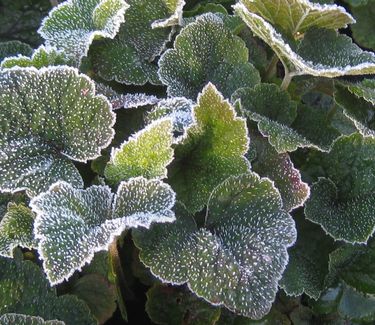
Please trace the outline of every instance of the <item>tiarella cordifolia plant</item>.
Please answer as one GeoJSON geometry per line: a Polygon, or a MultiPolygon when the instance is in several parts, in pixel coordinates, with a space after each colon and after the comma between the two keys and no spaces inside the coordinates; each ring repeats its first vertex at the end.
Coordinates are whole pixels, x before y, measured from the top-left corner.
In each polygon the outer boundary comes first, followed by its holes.
{"type": "Polygon", "coordinates": [[[375,0],[346,0],[339,5],[329,0],[193,0],[70,0],[64,1],[2,0],[0,8],[0,325],[36,325],[153,324],[181,325],[296,324],[375,324],[375,313],[375,48],[375,0]]]}

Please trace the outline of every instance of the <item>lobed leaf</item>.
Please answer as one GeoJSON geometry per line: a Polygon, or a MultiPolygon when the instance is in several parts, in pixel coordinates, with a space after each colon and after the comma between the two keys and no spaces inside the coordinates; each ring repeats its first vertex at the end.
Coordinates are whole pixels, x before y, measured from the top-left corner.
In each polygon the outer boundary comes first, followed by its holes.
{"type": "Polygon", "coordinates": [[[178,199],[182,201],[191,212],[197,212],[204,207],[212,190],[229,176],[248,172],[250,164],[244,156],[248,149],[249,141],[245,120],[237,117],[233,108],[222,96],[213,84],[208,84],[198,98],[198,103],[193,109],[193,122],[186,131],[183,139],[175,148],[175,159],[171,166],[168,179],[177,194],[178,199]]]}
{"type": "Polygon", "coordinates": [[[326,174],[326,178],[320,178],[318,182],[314,183],[311,188],[311,195],[305,206],[306,217],[310,220],[321,225],[324,230],[336,240],[342,240],[352,243],[366,243],[369,237],[374,233],[375,227],[375,215],[372,208],[375,202],[375,198],[373,194],[375,183],[374,179],[375,175],[375,139],[370,137],[364,137],[358,133],[347,136],[343,136],[336,140],[330,152],[321,155],[321,165],[326,174]]]}
{"type": "Polygon", "coordinates": [[[216,85],[219,90],[225,97],[229,97],[238,88],[247,86],[251,87],[260,82],[260,77],[258,71],[248,61],[248,50],[243,41],[232,33],[225,25],[224,20],[221,16],[210,13],[200,16],[192,23],[183,28],[177,37],[174,44],[174,48],[166,51],[161,58],[159,62],[159,73],[160,79],[168,88],[168,95],[172,97],[177,97],[181,96],[190,99],[195,100],[198,94],[207,83],[211,82],[216,85]]]}
{"type": "Polygon", "coordinates": [[[169,119],[162,119],[156,121],[130,138],[117,149],[112,149],[110,160],[105,169],[104,174],[107,180],[112,184],[116,184],[123,180],[126,180],[132,177],[142,176],[149,179],[154,178],[165,178],[167,175],[167,166],[173,159],[173,155],[172,142],[173,138],[172,127],[172,121],[169,119]]]}
{"type": "Polygon", "coordinates": [[[238,314],[257,319],[261,318],[269,312],[277,291],[278,281],[287,264],[288,258],[286,248],[294,244],[296,233],[293,220],[282,208],[282,203],[279,193],[268,179],[260,179],[255,173],[248,173],[236,177],[232,176],[218,186],[211,194],[204,227],[199,229],[192,218],[180,206],[176,212],[177,220],[174,224],[153,226],[147,233],[143,231],[133,231],[134,242],[141,250],[140,257],[146,266],[150,267],[152,273],[164,281],[175,284],[187,283],[191,291],[215,305],[222,305],[238,314]]]}
{"type": "Polygon", "coordinates": [[[185,0],[162,0],[162,1],[167,8],[168,10],[169,17],[163,19],[159,19],[153,22],[151,26],[153,27],[151,28],[161,28],[171,26],[180,25],[182,20],[183,8],[185,4],[185,0]]]}
{"type": "Polygon", "coordinates": [[[0,324],[3,325],[15,325],[13,324],[22,325],[65,325],[65,323],[60,321],[55,320],[45,321],[40,317],[31,316],[19,314],[6,314],[1,316],[0,317],[0,324]]]}
{"type": "Polygon", "coordinates": [[[63,51],[67,56],[72,58],[78,67],[82,58],[87,55],[90,46],[94,39],[99,38],[114,38],[119,30],[120,24],[124,22],[124,14],[128,6],[124,0],[67,0],[51,10],[48,16],[43,21],[41,26],[38,31],[41,36],[45,39],[47,46],[51,46],[63,51]]]}
{"type": "Polygon", "coordinates": [[[125,229],[132,227],[149,227],[152,222],[170,222],[174,221],[174,214],[170,209],[174,206],[175,195],[169,186],[158,180],[149,180],[139,177],[121,183],[115,196],[107,186],[92,186],[85,190],[75,189],[70,184],[62,182],[56,183],[46,192],[32,199],[30,205],[36,214],[34,230],[36,238],[40,241],[38,250],[43,260],[43,267],[51,284],[55,285],[69,278],[76,270],[80,270],[84,265],[92,260],[95,252],[106,250],[116,237],[120,235],[125,229]]]}
{"type": "Polygon", "coordinates": [[[339,34],[336,31],[324,29],[312,29],[306,32],[302,41],[289,41],[273,26],[260,16],[249,11],[242,1],[234,6],[236,12],[252,30],[255,35],[259,37],[270,46],[289,71],[291,76],[302,75],[307,74],[315,76],[327,77],[332,78],[347,75],[352,75],[373,74],[375,71],[375,54],[371,52],[362,51],[357,45],[353,44],[351,39],[347,36],[339,34]],[[316,49],[316,44],[319,44],[319,50],[316,49]]]}
{"type": "Polygon", "coordinates": [[[20,42],[21,41],[9,41],[5,42],[0,42],[0,63],[6,58],[11,56],[24,55],[31,55],[32,52],[32,48],[28,44],[20,42]]]}
{"type": "Polygon", "coordinates": [[[0,106],[1,110],[0,121],[1,125],[0,134],[0,190],[14,192],[27,189],[29,195],[33,196],[47,189],[53,183],[59,180],[64,180],[78,187],[82,186],[82,180],[76,168],[68,159],[85,162],[89,159],[93,159],[99,156],[102,149],[109,145],[114,135],[113,125],[115,121],[115,117],[107,100],[102,96],[95,95],[95,88],[93,82],[85,76],[79,75],[77,69],[65,67],[50,67],[37,70],[33,68],[20,68],[6,69],[0,72],[0,83],[1,87],[0,106]]]}

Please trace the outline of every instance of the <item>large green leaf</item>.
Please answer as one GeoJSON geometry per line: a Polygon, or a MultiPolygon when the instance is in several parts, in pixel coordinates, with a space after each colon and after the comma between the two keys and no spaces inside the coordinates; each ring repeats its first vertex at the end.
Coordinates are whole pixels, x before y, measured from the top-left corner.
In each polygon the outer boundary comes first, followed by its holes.
{"type": "Polygon", "coordinates": [[[55,47],[59,50],[64,51],[66,55],[70,57],[79,65],[83,57],[87,55],[90,46],[94,39],[101,38],[114,38],[124,20],[124,14],[128,6],[124,0],[68,0],[54,8],[44,20],[38,32],[46,40],[46,45],[55,47]]]}
{"type": "Polygon", "coordinates": [[[353,15],[357,21],[357,23],[351,26],[352,31],[354,40],[359,44],[364,47],[371,49],[375,51],[375,38],[373,32],[375,28],[375,22],[373,18],[375,14],[375,0],[368,0],[367,3],[361,6],[353,6],[351,9],[353,15]]]}
{"type": "Polygon", "coordinates": [[[0,111],[0,190],[14,192],[26,189],[31,196],[48,189],[51,184],[59,180],[64,180],[78,187],[82,186],[82,180],[75,166],[68,159],[85,162],[99,156],[102,149],[108,146],[112,139],[114,134],[112,127],[115,121],[115,117],[111,110],[111,106],[105,97],[100,95],[95,95],[95,88],[93,83],[88,77],[79,74],[76,69],[65,67],[52,67],[38,70],[34,68],[21,68],[5,69],[0,72],[0,111]]]}
{"type": "Polygon", "coordinates": [[[70,184],[62,182],[54,184],[47,192],[41,194],[33,199],[30,204],[36,215],[34,230],[36,238],[40,241],[38,250],[43,260],[43,267],[51,284],[57,284],[69,278],[76,270],[80,270],[84,265],[92,260],[95,252],[106,250],[116,237],[120,235],[125,229],[133,227],[149,227],[152,222],[174,222],[174,214],[170,209],[174,206],[175,197],[174,193],[169,186],[158,180],[148,180],[138,176],[120,184],[116,194],[112,194],[108,186],[92,186],[85,190],[75,189],[70,184]]]}
{"type": "Polygon", "coordinates": [[[214,188],[229,176],[248,172],[250,164],[244,156],[248,149],[249,142],[245,120],[236,116],[234,109],[222,96],[212,84],[208,84],[198,98],[198,103],[193,110],[193,117],[194,123],[186,130],[184,138],[175,148],[175,159],[170,168],[169,181],[176,192],[178,197],[187,207],[190,211],[195,212],[201,210],[207,202],[209,195],[214,188]]]}
{"type": "MultiPolygon", "coordinates": [[[[172,31],[171,27],[165,28],[152,28],[158,26],[167,25],[175,19],[171,15],[171,6],[177,5],[177,1],[163,0],[127,0],[130,6],[125,15],[125,22],[122,24],[119,32],[115,39],[111,40],[104,40],[93,45],[90,55],[95,69],[101,77],[107,80],[114,80],[121,83],[130,84],[142,85],[148,82],[155,84],[160,84],[157,72],[157,65],[153,62],[164,50],[168,41],[170,40],[172,31]],[[170,22],[168,18],[172,19],[170,22]]],[[[179,1],[181,6],[183,2],[179,1]]]]}
{"type": "Polygon", "coordinates": [[[182,96],[196,101],[197,95],[208,82],[212,82],[225,97],[230,97],[233,92],[238,88],[247,86],[251,87],[260,82],[259,72],[248,61],[248,50],[242,40],[236,36],[226,27],[222,16],[209,13],[198,17],[195,21],[184,28],[177,37],[174,44],[174,48],[166,51],[160,60],[159,65],[159,75],[163,83],[168,86],[168,96],[182,96]]]}
{"type": "Polygon", "coordinates": [[[290,36],[297,37],[313,27],[333,29],[345,28],[347,25],[355,22],[351,15],[346,12],[344,8],[336,5],[322,5],[318,3],[313,3],[307,0],[241,0],[248,10],[253,13],[261,16],[269,22],[274,25],[281,28],[283,32],[290,36]]]}
{"type": "Polygon", "coordinates": [[[309,74],[314,76],[335,77],[347,75],[358,75],[375,73],[375,54],[371,52],[362,51],[357,45],[353,44],[351,38],[345,35],[337,34],[335,30],[319,29],[311,29],[306,32],[302,41],[296,41],[290,40],[262,17],[248,10],[242,0],[235,5],[235,11],[251,29],[255,35],[259,37],[268,44],[279,57],[287,71],[286,72],[289,77],[298,75],[309,74]]]}
{"type": "Polygon", "coordinates": [[[35,217],[31,210],[22,204],[9,203],[6,214],[0,220],[0,256],[12,257],[14,248],[20,246],[20,247],[32,249],[37,247],[37,243],[34,238],[33,229],[35,217]]]}
{"type": "Polygon", "coordinates": [[[139,230],[133,231],[133,237],[137,246],[141,249],[140,257],[146,266],[150,267],[152,273],[166,282],[177,284],[187,283],[191,291],[215,305],[222,305],[235,312],[258,320],[268,313],[274,300],[278,287],[278,281],[288,262],[287,247],[293,245],[296,235],[294,223],[290,215],[283,210],[280,194],[269,179],[260,179],[255,173],[249,173],[227,179],[214,190],[210,198],[204,227],[199,229],[193,219],[180,207],[176,212],[177,222],[167,225],[155,225],[147,232],[139,230]]]}
{"type": "Polygon", "coordinates": [[[110,161],[106,166],[104,175],[111,183],[116,184],[123,180],[126,180],[132,177],[142,176],[148,178],[165,178],[167,174],[166,166],[172,161],[173,157],[172,140],[173,142],[172,123],[171,119],[162,119],[154,122],[144,129],[133,136],[127,141],[123,143],[119,149],[112,150],[110,161]]]}
{"type": "Polygon", "coordinates": [[[0,316],[0,324],[3,325],[65,325],[65,323],[60,321],[55,320],[45,321],[40,317],[30,316],[19,314],[7,314],[0,316]]]}
{"type": "Polygon", "coordinates": [[[366,243],[368,239],[373,233],[375,229],[375,215],[373,207],[375,203],[374,188],[375,190],[375,139],[371,137],[364,137],[360,134],[354,134],[349,136],[343,136],[336,140],[330,152],[325,154],[320,154],[320,164],[325,173],[325,178],[320,178],[317,183],[314,183],[311,188],[311,195],[305,206],[306,217],[310,220],[321,225],[325,231],[337,240],[342,240],[353,243],[366,243]]]}
{"type": "Polygon", "coordinates": [[[15,313],[41,317],[45,320],[58,320],[62,321],[67,325],[96,325],[97,323],[94,319],[85,303],[72,295],[64,295],[57,297],[54,289],[50,287],[43,273],[38,266],[29,261],[23,261],[18,259],[11,259],[0,257],[0,314],[15,313]]]}

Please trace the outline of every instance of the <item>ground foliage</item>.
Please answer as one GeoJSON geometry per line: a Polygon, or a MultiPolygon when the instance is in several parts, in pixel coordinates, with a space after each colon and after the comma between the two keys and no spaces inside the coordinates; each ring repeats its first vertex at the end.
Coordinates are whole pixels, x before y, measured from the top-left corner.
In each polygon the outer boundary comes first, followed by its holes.
{"type": "Polygon", "coordinates": [[[375,49],[374,0],[65,0],[0,0],[0,324],[42,325],[147,324],[185,325],[292,324],[375,324],[375,49]]]}

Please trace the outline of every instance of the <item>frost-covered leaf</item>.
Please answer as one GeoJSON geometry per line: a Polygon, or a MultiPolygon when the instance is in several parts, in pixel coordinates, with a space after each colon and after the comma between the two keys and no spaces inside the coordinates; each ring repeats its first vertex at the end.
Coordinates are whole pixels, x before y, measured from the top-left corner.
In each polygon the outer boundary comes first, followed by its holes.
{"type": "Polygon", "coordinates": [[[278,281],[288,262],[287,248],[294,243],[296,235],[294,221],[283,209],[280,195],[269,179],[260,179],[255,173],[249,173],[227,179],[214,190],[210,198],[204,227],[199,229],[192,218],[181,208],[176,212],[177,222],[167,225],[154,225],[148,232],[133,230],[133,237],[137,246],[141,249],[140,258],[151,269],[152,273],[164,281],[176,284],[187,283],[191,291],[215,305],[222,305],[235,312],[252,318],[259,319],[269,312],[277,291],[278,281]]]}
{"type": "Polygon", "coordinates": [[[248,50],[242,40],[231,32],[225,25],[222,17],[211,13],[208,13],[198,17],[195,21],[184,28],[177,37],[174,44],[174,48],[166,51],[163,55],[159,62],[159,75],[162,82],[168,86],[168,95],[174,97],[182,96],[196,101],[197,95],[208,82],[212,82],[222,92],[225,97],[230,97],[235,90],[241,87],[251,87],[260,82],[260,77],[258,71],[248,61],[248,50]]]}
{"type": "Polygon", "coordinates": [[[110,160],[105,169],[104,174],[107,180],[113,184],[118,184],[121,180],[126,180],[133,177],[142,176],[149,179],[154,178],[165,178],[167,175],[167,167],[173,158],[172,140],[173,142],[172,123],[171,119],[162,119],[154,122],[144,129],[140,131],[123,143],[119,149],[112,149],[110,160]]]}
{"type": "Polygon", "coordinates": [[[349,85],[348,88],[349,91],[354,94],[358,97],[362,98],[367,101],[374,105],[375,105],[375,80],[373,79],[365,79],[360,82],[361,83],[349,85]]]}
{"type": "Polygon", "coordinates": [[[310,199],[306,202],[305,209],[306,217],[310,220],[321,225],[324,230],[330,235],[337,240],[342,240],[353,243],[366,243],[369,237],[374,233],[375,227],[375,213],[373,208],[375,203],[374,188],[375,190],[375,139],[371,137],[364,137],[359,133],[348,136],[343,136],[336,140],[330,152],[325,154],[321,153],[319,157],[322,170],[325,172],[325,178],[320,178],[319,181],[312,185],[310,199]]]}
{"type": "Polygon", "coordinates": [[[9,41],[5,42],[1,42],[0,45],[0,63],[2,62],[4,58],[13,56],[22,55],[31,55],[32,53],[32,48],[28,44],[20,42],[21,41],[9,41]]]}
{"type": "Polygon", "coordinates": [[[345,35],[337,34],[335,30],[319,29],[312,29],[306,32],[302,41],[289,41],[273,26],[260,16],[249,11],[243,3],[244,2],[240,2],[235,5],[235,11],[245,22],[251,29],[255,35],[259,37],[269,45],[278,56],[291,77],[298,75],[309,74],[314,76],[333,77],[348,75],[354,75],[371,74],[375,73],[375,53],[363,51],[352,42],[351,38],[345,35]],[[318,50],[315,46],[319,44],[318,50]]]}
{"type": "Polygon", "coordinates": [[[174,214],[170,209],[174,206],[175,197],[174,193],[169,186],[158,180],[149,180],[139,177],[121,183],[116,194],[112,194],[108,186],[92,186],[85,190],[75,189],[70,184],[62,182],[52,185],[48,192],[40,194],[31,201],[30,205],[37,215],[35,220],[34,233],[39,242],[38,250],[43,260],[43,267],[51,284],[57,284],[69,278],[76,270],[80,270],[84,265],[92,260],[95,252],[107,250],[112,241],[126,229],[139,226],[148,228],[152,222],[174,222],[174,214]]]}
{"type": "Polygon", "coordinates": [[[296,244],[289,250],[289,262],[280,282],[280,286],[288,295],[299,296],[304,293],[316,300],[325,288],[326,277],[329,271],[329,254],[335,249],[333,239],[323,233],[323,231],[317,225],[305,220],[304,214],[300,214],[296,219],[298,236],[296,244]]]}
{"type": "Polygon", "coordinates": [[[336,5],[332,5],[313,3],[307,0],[241,0],[241,3],[251,12],[261,16],[269,22],[278,27],[287,35],[297,37],[301,34],[305,33],[308,29],[315,27],[320,28],[334,29],[345,28],[347,25],[355,22],[352,16],[346,12],[344,8],[336,5]]]}
{"type": "Polygon", "coordinates": [[[58,320],[62,321],[67,325],[95,325],[98,323],[94,319],[85,303],[72,295],[64,295],[57,297],[54,289],[50,287],[43,273],[37,265],[29,261],[22,261],[18,259],[12,259],[0,257],[0,315],[11,313],[16,313],[34,316],[39,316],[46,320],[58,320]]]}
{"type": "Polygon", "coordinates": [[[208,84],[199,96],[197,105],[193,108],[193,124],[186,130],[184,138],[175,148],[175,158],[171,166],[168,176],[169,182],[176,191],[178,198],[187,206],[189,211],[195,212],[201,210],[205,205],[212,190],[229,176],[248,172],[250,164],[244,156],[248,150],[249,142],[245,120],[236,116],[234,109],[222,96],[212,84],[208,84]]]}
{"type": "Polygon", "coordinates": [[[173,131],[179,135],[181,135],[187,127],[189,127],[193,122],[192,112],[194,103],[190,100],[184,97],[173,97],[163,100],[159,101],[151,111],[147,113],[146,117],[146,121],[151,122],[157,120],[161,118],[170,118],[173,123],[173,131]]]}
{"type": "Polygon", "coordinates": [[[183,8],[185,4],[185,0],[162,0],[162,2],[166,7],[170,16],[167,18],[157,20],[152,23],[152,28],[159,28],[177,25],[181,24],[182,16],[183,12],[183,8]]]}
{"type": "Polygon", "coordinates": [[[166,28],[152,28],[152,24],[170,19],[170,9],[175,1],[165,0],[126,0],[130,6],[125,13],[125,22],[122,24],[119,32],[113,40],[107,39],[93,45],[90,51],[90,55],[92,59],[94,68],[100,76],[106,80],[114,80],[121,83],[129,84],[142,85],[148,82],[155,84],[160,84],[157,72],[157,66],[154,61],[164,50],[167,43],[171,37],[172,30],[170,27],[166,28]]]}
{"type": "Polygon", "coordinates": [[[294,166],[288,154],[278,154],[276,150],[262,137],[251,133],[251,146],[255,146],[256,150],[256,158],[251,162],[253,171],[263,177],[267,177],[274,181],[275,185],[278,189],[283,200],[284,210],[290,211],[303,205],[310,194],[310,190],[307,184],[302,181],[300,173],[294,166]]]}
{"type": "Polygon", "coordinates": [[[147,293],[147,297],[146,310],[152,321],[158,324],[171,325],[181,324],[192,325],[211,325],[215,324],[220,316],[220,308],[216,308],[205,301],[196,297],[196,296],[183,287],[175,287],[159,284],[155,284],[147,293]]]}
{"type": "Polygon", "coordinates": [[[375,22],[373,18],[375,14],[375,0],[368,0],[367,3],[360,6],[353,6],[351,9],[353,15],[357,21],[357,23],[352,25],[351,28],[353,35],[354,40],[360,45],[367,48],[371,49],[375,51],[375,37],[373,32],[375,29],[375,22]]]}
{"type": "Polygon", "coordinates": [[[65,323],[64,322],[55,320],[45,321],[40,317],[31,316],[19,314],[6,314],[1,316],[0,317],[0,325],[65,325],[65,323]]]}
{"type": "Polygon", "coordinates": [[[16,66],[21,67],[35,67],[39,69],[43,67],[58,65],[64,65],[69,63],[69,59],[65,55],[63,52],[58,51],[54,48],[50,47],[45,47],[42,45],[32,53],[32,55],[28,53],[23,55],[13,56],[4,59],[1,63],[1,68],[11,68],[16,66]]]}
{"type": "Polygon", "coordinates": [[[106,147],[111,142],[114,132],[112,128],[115,121],[115,117],[107,100],[102,96],[95,95],[94,83],[85,76],[79,75],[77,69],[65,67],[51,67],[38,70],[34,68],[21,68],[5,69],[0,72],[0,111],[0,187],[2,191],[14,192],[27,189],[29,195],[33,196],[42,191],[48,189],[49,185],[59,180],[70,182],[75,186],[82,186],[82,180],[75,166],[68,159],[85,162],[89,159],[93,159],[99,156],[102,149],[106,147]]]}
{"type": "Polygon", "coordinates": [[[21,204],[9,203],[6,214],[0,220],[0,256],[13,257],[13,252],[14,248],[20,246],[20,247],[32,249],[37,247],[37,243],[34,237],[33,231],[34,219],[34,215],[30,209],[21,204]]]}
{"type": "Polygon", "coordinates": [[[48,16],[43,21],[42,25],[38,31],[45,40],[48,46],[56,47],[58,50],[62,50],[65,54],[73,59],[78,66],[83,57],[87,55],[90,46],[94,39],[101,38],[114,38],[124,20],[124,14],[128,6],[124,0],[67,0],[51,10],[48,16]]]}

